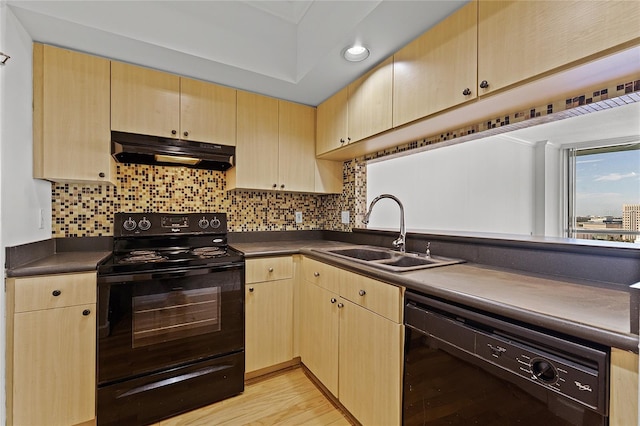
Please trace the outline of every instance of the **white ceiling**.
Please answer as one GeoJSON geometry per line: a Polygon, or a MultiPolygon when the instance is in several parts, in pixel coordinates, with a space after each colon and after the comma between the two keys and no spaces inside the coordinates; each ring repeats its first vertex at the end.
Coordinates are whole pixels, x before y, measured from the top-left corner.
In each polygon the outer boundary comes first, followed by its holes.
{"type": "Polygon", "coordinates": [[[183,0],[139,1],[7,0],[8,5],[35,41],[56,45],[263,94],[315,106],[463,5],[469,0],[339,0],[274,0],[199,1],[183,0]],[[362,63],[349,63],[341,57],[342,50],[356,41],[370,47],[371,56],[362,63]]]}

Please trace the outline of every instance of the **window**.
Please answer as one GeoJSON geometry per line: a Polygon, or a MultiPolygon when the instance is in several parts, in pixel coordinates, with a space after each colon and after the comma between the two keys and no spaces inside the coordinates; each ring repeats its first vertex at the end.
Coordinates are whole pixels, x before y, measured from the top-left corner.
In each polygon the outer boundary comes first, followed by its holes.
{"type": "Polygon", "coordinates": [[[574,148],[569,150],[569,191],[569,216],[568,236],[573,238],[640,243],[640,142],[622,145],[588,148],[574,148]]]}

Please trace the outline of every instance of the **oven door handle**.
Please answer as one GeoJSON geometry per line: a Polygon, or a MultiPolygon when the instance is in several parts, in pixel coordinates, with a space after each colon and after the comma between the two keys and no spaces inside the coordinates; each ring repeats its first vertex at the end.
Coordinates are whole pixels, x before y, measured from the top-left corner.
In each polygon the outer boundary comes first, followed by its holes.
{"type": "Polygon", "coordinates": [[[218,264],[214,266],[201,267],[186,269],[166,271],[136,273],[98,276],[98,284],[111,284],[124,283],[138,281],[145,281],[161,279],[166,279],[181,278],[191,276],[205,275],[218,272],[244,268],[244,262],[240,263],[218,264]]]}

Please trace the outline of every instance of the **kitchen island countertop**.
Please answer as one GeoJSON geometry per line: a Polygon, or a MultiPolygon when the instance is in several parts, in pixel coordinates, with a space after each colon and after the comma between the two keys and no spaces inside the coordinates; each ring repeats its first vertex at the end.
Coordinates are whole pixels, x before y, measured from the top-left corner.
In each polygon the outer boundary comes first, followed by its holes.
{"type": "Polygon", "coordinates": [[[247,258],[279,255],[302,254],[359,273],[430,296],[457,303],[560,333],[631,351],[638,352],[638,336],[630,332],[630,292],[623,289],[611,288],[599,283],[577,280],[468,263],[397,273],[392,273],[323,253],[323,249],[342,246],[352,246],[353,244],[322,240],[306,240],[302,241],[277,241],[233,244],[234,248],[243,252],[247,258]]]}

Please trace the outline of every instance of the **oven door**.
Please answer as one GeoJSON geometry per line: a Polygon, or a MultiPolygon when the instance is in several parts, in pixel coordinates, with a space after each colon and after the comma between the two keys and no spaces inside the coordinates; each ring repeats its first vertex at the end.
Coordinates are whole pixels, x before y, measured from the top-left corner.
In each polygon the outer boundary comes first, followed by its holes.
{"type": "Polygon", "coordinates": [[[102,386],[126,379],[138,377],[241,351],[244,345],[244,263],[238,264],[165,272],[132,274],[124,276],[98,276],[98,385],[102,386]]]}

